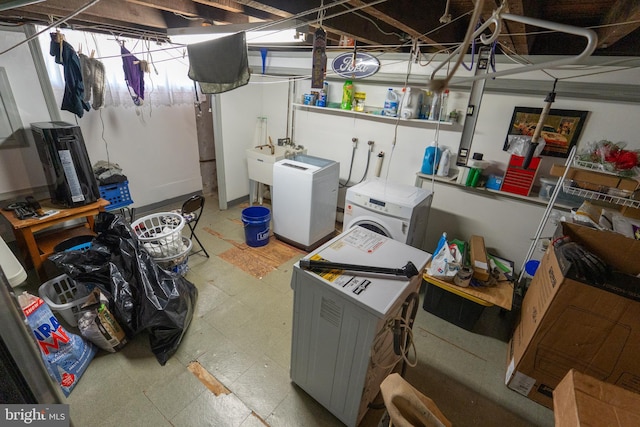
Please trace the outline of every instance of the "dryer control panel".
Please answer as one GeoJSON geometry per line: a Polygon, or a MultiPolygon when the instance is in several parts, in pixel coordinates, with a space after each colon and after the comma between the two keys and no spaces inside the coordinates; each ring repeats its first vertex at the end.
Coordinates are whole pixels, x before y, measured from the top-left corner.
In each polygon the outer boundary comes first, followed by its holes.
{"type": "Polygon", "coordinates": [[[356,205],[391,216],[401,218],[411,218],[413,208],[408,206],[402,206],[395,203],[378,199],[357,192],[353,192],[347,195],[346,204],[350,203],[356,205]]]}

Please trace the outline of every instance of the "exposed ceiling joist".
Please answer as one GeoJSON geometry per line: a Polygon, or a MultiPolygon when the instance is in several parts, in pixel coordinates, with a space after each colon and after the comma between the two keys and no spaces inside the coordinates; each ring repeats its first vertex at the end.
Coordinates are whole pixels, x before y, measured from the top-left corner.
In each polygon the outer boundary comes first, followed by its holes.
{"type": "MultiPolygon", "coordinates": [[[[328,44],[335,46],[342,36],[353,38],[361,46],[408,49],[411,39],[431,46],[426,52],[455,48],[463,39],[469,25],[470,14],[477,0],[102,0],[82,13],[68,20],[66,24],[78,29],[124,33],[146,37],[151,33],[165,38],[167,28],[182,28],[206,25],[240,24],[260,22],[265,24],[291,24],[287,29],[305,22],[312,32],[318,26],[319,10],[323,5],[326,9],[322,25],[328,33],[328,44]],[[453,18],[450,22],[439,22],[446,12],[453,18]],[[291,19],[284,23],[280,21],[294,17],[298,20],[291,19]]],[[[639,56],[640,30],[640,0],[555,0],[551,2],[536,0],[484,0],[483,19],[490,19],[494,9],[503,4],[503,12],[584,28],[597,28],[599,45],[594,55],[639,56]]],[[[538,28],[532,25],[503,20],[499,41],[505,54],[514,53],[522,55],[576,55],[584,48],[583,39],[570,34],[538,28]]],[[[6,9],[0,8],[0,23],[49,23],[53,20],[68,16],[87,4],[87,0],[48,0],[29,5],[23,2],[13,3],[6,9]]],[[[307,47],[313,38],[307,36],[307,47]]]]}
{"type": "Polygon", "coordinates": [[[636,0],[617,0],[604,19],[601,25],[620,24],[630,22],[627,24],[604,27],[597,29],[598,39],[598,48],[605,48],[612,45],[622,38],[626,36],[640,27],[640,3],[636,0]]]}
{"type": "Polygon", "coordinates": [[[245,13],[245,8],[243,4],[235,1],[229,0],[193,0],[194,2],[220,9],[230,12],[235,13],[245,13]]]}
{"type": "MultiPolygon", "coordinates": [[[[529,55],[529,46],[526,34],[526,26],[520,22],[508,21],[504,23],[503,33],[508,34],[499,38],[499,42],[503,43],[514,52],[519,55],[529,55]]],[[[522,0],[506,0],[504,12],[522,16],[524,15],[524,6],[522,0]]]]}
{"type": "MultiPolygon", "coordinates": [[[[428,26],[427,21],[438,22],[438,13],[433,13],[433,11],[445,10],[445,1],[440,0],[433,2],[429,12],[412,0],[395,0],[376,5],[371,7],[364,7],[362,11],[400,30],[413,39],[417,39],[431,45],[437,49],[444,49],[444,46],[428,36],[423,35],[428,26]],[[442,7],[437,7],[439,3],[442,7]]],[[[361,0],[352,0],[348,3],[355,7],[364,6],[368,3],[361,0]]]]}
{"type": "Polygon", "coordinates": [[[127,2],[144,6],[165,11],[190,17],[198,17],[199,11],[193,1],[189,0],[126,0],[127,2]]]}
{"type": "Polygon", "coordinates": [[[251,0],[238,0],[238,3],[259,10],[278,16],[282,18],[288,18],[294,15],[293,14],[282,9],[275,7],[270,6],[264,2],[260,2],[251,0]]]}
{"type": "MultiPolygon", "coordinates": [[[[136,21],[137,25],[149,27],[166,29],[167,25],[161,11],[131,3],[124,0],[108,0],[110,1],[99,2],[76,17],[80,20],[88,22],[100,23],[104,20],[108,20],[121,23],[121,25],[129,25],[132,20],[136,21]]],[[[62,17],[68,15],[70,9],[74,10],[78,9],[86,4],[86,0],[48,0],[48,1],[30,6],[27,9],[31,12],[39,13],[45,16],[53,16],[62,17]]],[[[18,8],[13,11],[18,11],[23,8],[18,8]]]]}

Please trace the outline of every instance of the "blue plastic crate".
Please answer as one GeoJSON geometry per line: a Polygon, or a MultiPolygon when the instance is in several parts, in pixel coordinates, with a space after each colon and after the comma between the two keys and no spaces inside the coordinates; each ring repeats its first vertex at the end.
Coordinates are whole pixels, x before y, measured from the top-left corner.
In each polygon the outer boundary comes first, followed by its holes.
{"type": "Polygon", "coordinates": [[[105,209],[109,211],[125,207],[133,203],[129,192],[128,181],[100,186],[99,185],[100,196],[111,203],[105,209]]]}
{"type": "Polygon", "coordinates": [[[81,235],[70,238],[59,243],[54,247],[54,252],[71,251],[75,251],[79,250],[83,251],[87,250],[91,247],[94,236],[92,235],[81,235]]]}

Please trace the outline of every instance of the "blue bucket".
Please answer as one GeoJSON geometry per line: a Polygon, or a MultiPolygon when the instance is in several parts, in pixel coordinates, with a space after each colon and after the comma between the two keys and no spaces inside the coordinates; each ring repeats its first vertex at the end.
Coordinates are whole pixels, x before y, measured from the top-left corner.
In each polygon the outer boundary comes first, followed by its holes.
{"type": "Polygon", "coordinates": [[[241,217],[244,227],[246,243],[248,246],[255,247],[265,246],[269,240],[269,228],[271,216],[270,211],[268,208],[260,206],[254,206],[243,209],[241,217]]]}
{"type": "Polygon", "coordinates": [[[525,265],[525,269],[526,273],[530,275],[531,277],[535,276],[535,274],[540,264],[540,261],[536,260],[529,260],[525,265]]]}

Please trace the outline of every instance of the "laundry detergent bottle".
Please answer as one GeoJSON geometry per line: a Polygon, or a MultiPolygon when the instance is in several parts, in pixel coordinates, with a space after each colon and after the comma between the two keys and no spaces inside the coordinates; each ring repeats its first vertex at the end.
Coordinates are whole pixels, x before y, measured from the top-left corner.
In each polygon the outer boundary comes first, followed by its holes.
{"type": "Polygon", "coordinates": [[[398,113],[398,96],[393,89],[394,88],[389,88],[387,92],[382,113],[385,116],[396,117],[398,113]]]}
{"type": "Polygon", "coordinates": [[[343,85],[343,92],[341,104],[341,109],[346,110],[351,110],[352,106],[354,91],[354,86],[352,80],[346,80],[343,85]]]}
{"type": "Polygon", "coordinates": [[[441,156],[437,170],[437,175],[440,176],[448,176],[450,164],[450,150],[446,147],[442,152],[441,156]]]}
{"type": "Polygon", "coordinates": [[[421,173],[429,175],[432,175],[436,173],[439,161],[441,154],[441,150],[436,146],[436,142],[434,141],[426,148],[421,170],[421,173]]]}

